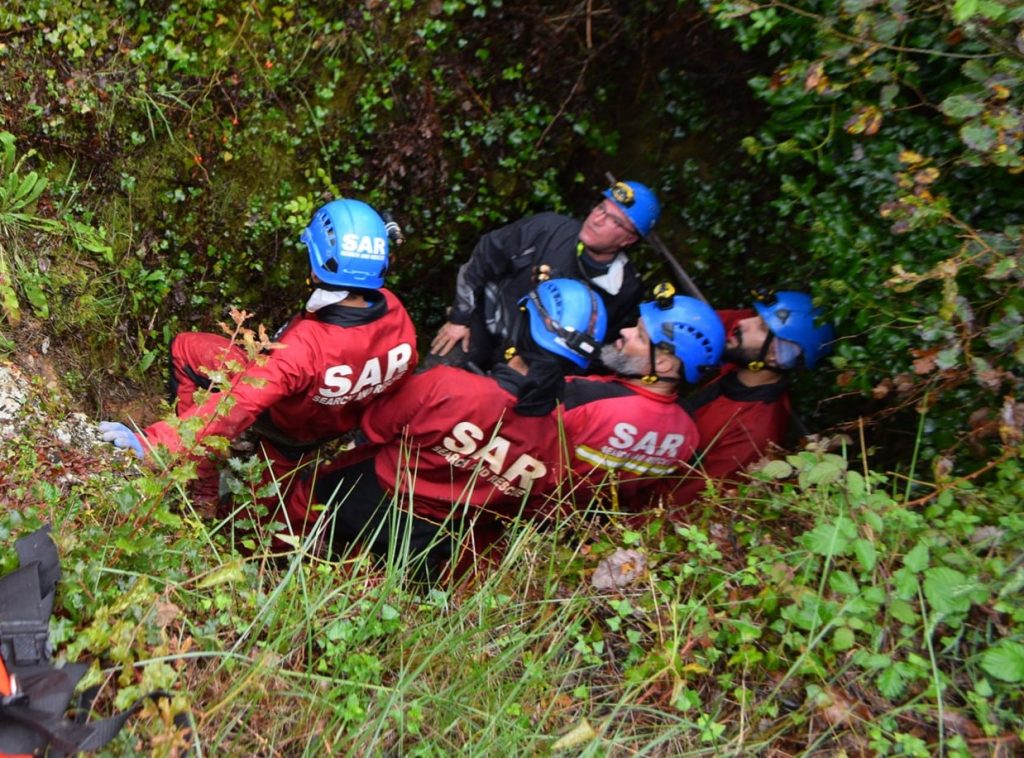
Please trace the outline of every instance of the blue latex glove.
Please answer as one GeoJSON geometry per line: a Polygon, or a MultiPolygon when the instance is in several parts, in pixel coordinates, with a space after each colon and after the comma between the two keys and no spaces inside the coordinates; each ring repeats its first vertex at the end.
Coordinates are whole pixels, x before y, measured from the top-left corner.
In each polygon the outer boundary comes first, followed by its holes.
{"type": "Polygon", "coordinates": [[[98,424],[98,428],[104,441],[112,443],[115,447],[132,450],[138,459],[143,459],[145,455],[143,447],[136,435],[129,427],[118,422],[103,421],[98,424]]]}

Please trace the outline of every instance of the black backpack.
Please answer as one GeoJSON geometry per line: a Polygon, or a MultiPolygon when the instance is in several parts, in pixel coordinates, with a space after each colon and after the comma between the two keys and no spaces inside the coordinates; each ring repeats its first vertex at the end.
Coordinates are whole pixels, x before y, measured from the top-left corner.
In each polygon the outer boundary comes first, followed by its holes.
{"type": "MultiPolygon", "coordinates": [[[[89,668],[88,663],[71,663],[59,668],[52,665],[48,625],[53,608],[56,586],[61,574],[57,550],[50,536],[50,525],[15,541],[21,567],[0,578],[0,758],[45,755],[56,757],[101,749],[117,735],[127,720],[149,700],[171,697],[169,693],[158,691],[147,694],[125,711],[110,718],[89,722],[87,717],[98,687],[79,694],[73,719],[66,716],[76,685],[89,668]]],[[[192,724],[186,713],[175,717],[175,725],[187,730],[191,740],[192,724]]]]}

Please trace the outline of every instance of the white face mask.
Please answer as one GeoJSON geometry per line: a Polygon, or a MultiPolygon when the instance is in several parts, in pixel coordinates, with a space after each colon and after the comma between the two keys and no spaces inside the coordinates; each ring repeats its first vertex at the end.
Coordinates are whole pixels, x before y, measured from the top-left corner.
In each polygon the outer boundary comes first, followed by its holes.
{"type": "Polygon", "coordinates": [[[321,308],[341,302],[349,296],[349,291],[336,291],[326,290],[318,288],[312,294],[308,300],[305,307],[307,312],[315,312],[321,308]]]}

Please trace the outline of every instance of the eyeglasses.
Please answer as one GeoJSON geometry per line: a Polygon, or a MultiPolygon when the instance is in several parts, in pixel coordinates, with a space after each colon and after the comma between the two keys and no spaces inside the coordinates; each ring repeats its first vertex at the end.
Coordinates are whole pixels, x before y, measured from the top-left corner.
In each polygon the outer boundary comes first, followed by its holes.
{"type": "Polygon", "coordinates": [[[602,200],[594,209],[608,219],[616,226],[620,229],[630,234],[635,234],[635,231],[631,223],[621,220],[610,212],[607,205],[608,200],[602,200]]]}

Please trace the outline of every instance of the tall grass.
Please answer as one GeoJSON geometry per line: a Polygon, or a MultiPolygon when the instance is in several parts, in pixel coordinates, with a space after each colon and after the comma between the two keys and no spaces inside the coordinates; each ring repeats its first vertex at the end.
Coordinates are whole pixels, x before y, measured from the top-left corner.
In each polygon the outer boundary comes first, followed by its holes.
{"type": "Polygon", "coordinates": [[[145,472],[100,448],[69,450],[52,441],[47,423],[36,420],[0,452],[5,489],[0,535],[10,538],[53,520],[64,571],[52,634],[60,658],[97,661],[90,682],[103,684],[97,710],[104,715],[159,687],[177,693],[172,705],[149,705],[110,749],[111,754],[168,754],[183,744],[170,719],[173,712],[187,709],[195,720],[197,753],[204,755],[509,755],[559,753],[578,755],[704,755],[849,753],[966,755],[1019,748],[1020,693],[1009,668],[995,663],[1021,639],[1024,521],[1017,512],[1019,481],[1009,461],[986,492],[965,484],[923,511],[906,509],[880,473],[848,471],[845,458],[821,452],[802,452],[733,499],[698,503],[676,525],[659,516],[647,527],[629,528],[599,499],[569,524],[513,524],[501,563],[469,585],[428,587],[408,581],[411,556],[399,534],[390,534],[391,554],[382,561],[357,550],[325,559],[326,520],[284,552],[258,531],[245,552],[236,550],[238,519],[203,519],[189,504],[174,474],[145,472]],[[636,584],[615,592],[597,593],[588,581],[599,560],[622,544],[647,551],[650,571],[636,584]],[[60,477],[59,468],[73,464],[79,478],[60,477]]]}

